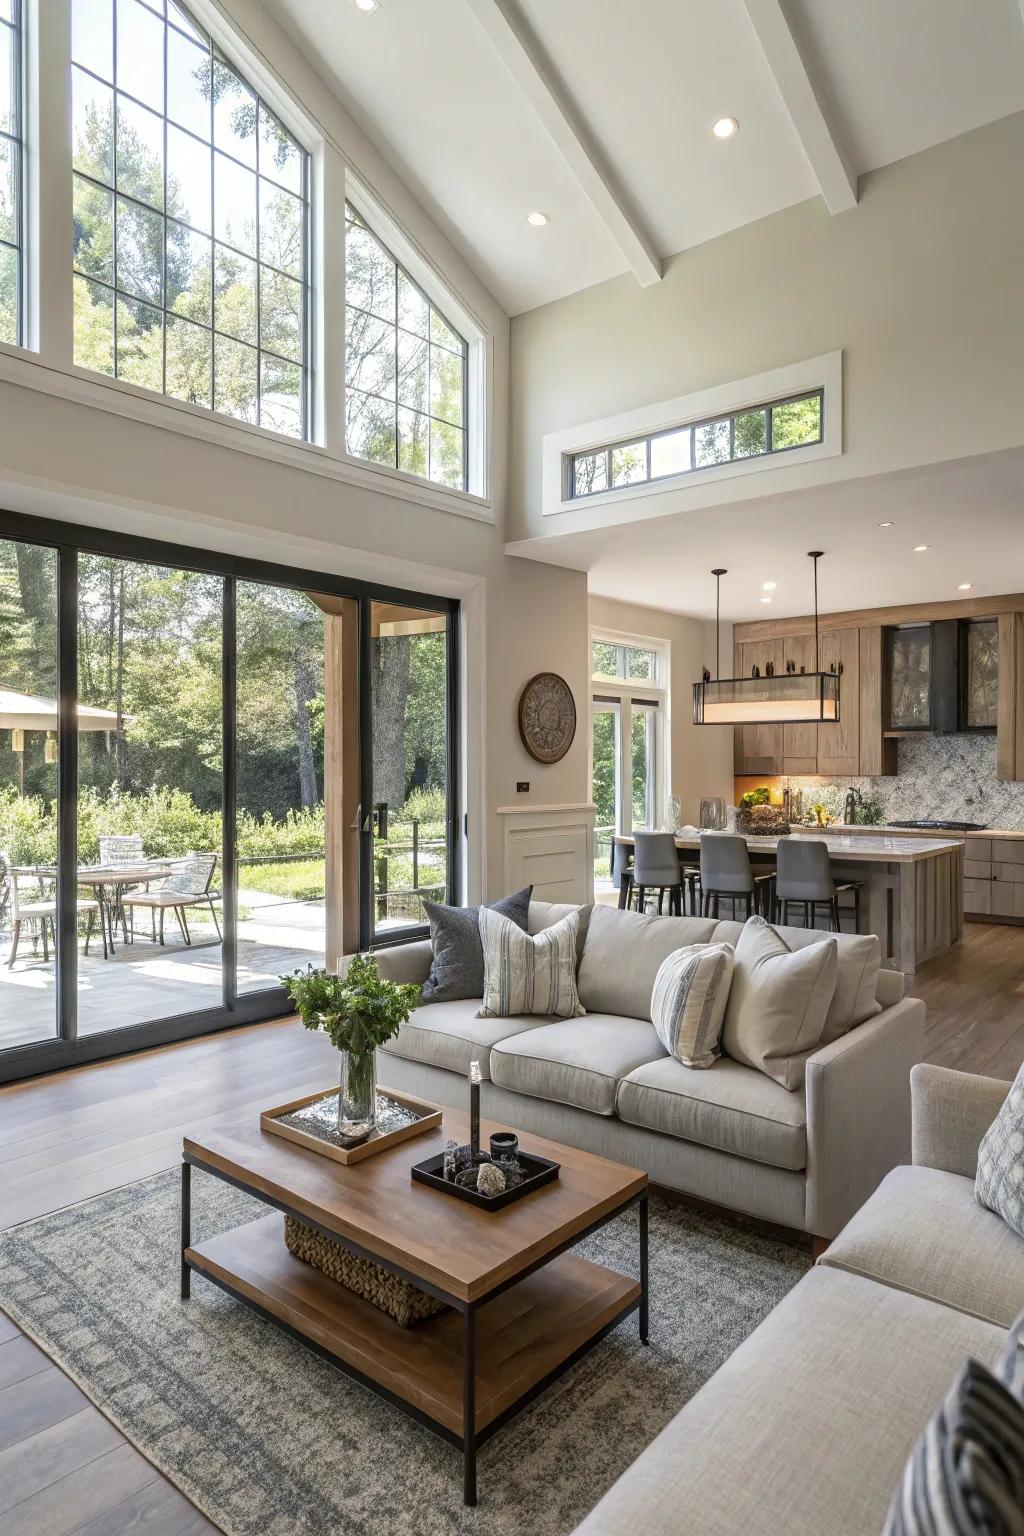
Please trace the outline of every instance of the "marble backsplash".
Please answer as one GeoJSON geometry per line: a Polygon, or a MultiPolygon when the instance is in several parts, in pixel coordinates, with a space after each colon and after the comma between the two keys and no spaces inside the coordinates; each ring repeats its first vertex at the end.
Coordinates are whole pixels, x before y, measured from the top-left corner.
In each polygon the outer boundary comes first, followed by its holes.
{"type": "Polygon", "coordinates": [[[918,736],[898,739],[898,771],[896,776],[871,778],[789,780],[791,793],[803,786],[805,806],[818,799],[841,818],[846,791],[852,786],[881,803],[883,820],[952,820],[975,821],[1004,830],[1024,830],[1024,783],[1009,783],[996,780],[996,734],[924,734],[918,736]]]}

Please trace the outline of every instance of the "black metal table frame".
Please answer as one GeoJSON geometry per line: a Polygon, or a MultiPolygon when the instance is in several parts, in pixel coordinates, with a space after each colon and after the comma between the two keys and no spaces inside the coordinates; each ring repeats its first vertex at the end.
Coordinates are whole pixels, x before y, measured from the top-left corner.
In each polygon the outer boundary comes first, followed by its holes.
{"type": "Polygon", "coordinates": [[[601,1341],[628,1316],[637,1311],[640,1341],[646,1346],[649,1335],[648,1191],[632,1196],[479,1299],[468,1301],[453,1295],[309,1218],[306,1214],[194,1156],[183,1153],[181,1172],[181,1299],[189,1299],[192,1269],[372,1392],[381,1397],[463,1452],[464,1503],[477,1504],[477,1449],[601,1341]],[[204,1171],[289,1216],[371,1263],[379,1265],[463,1314],[463,1429],[460,1435],[282,1320],[196,1261],[185,1258],[191,1243],[191,1167],[204,1171]],[[621,1309],[608,1323],[479,1431],[476,1427],[476,1314],[479,1309],[636,1205],[639,1211],[640,1296],[621,1309]]]}

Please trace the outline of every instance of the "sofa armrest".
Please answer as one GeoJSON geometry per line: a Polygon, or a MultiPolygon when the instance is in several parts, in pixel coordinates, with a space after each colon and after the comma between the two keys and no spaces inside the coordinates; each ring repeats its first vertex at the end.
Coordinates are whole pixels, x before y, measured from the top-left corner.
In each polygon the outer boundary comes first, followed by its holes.
{"type": "Polygon", "coordinates": [[[429,977],[433,954],[431,940],[421,940],[410,943],[385,947],[374,951],[381,978],[397,983],[414,983],[422,985],[429,977]]]}
{"type": "Polygon", "coordinates": [[[806,1063],[807,1168],[806,1229],[815,1236],[833,1238],[892,1168],[907,1158],[911,1139],[910,1072],[922,1056],[925,1008],[919,999],[904,999],[813,1054],[806,1063]]]}
{"type": "Polygon", "coordinates": [[[1005,1081],[974,1075],[929,1064],[918,1064],[911,1074],[912,1111],[912,1160],[915,1165],[934,1168],[972,1178],[976,1176],[978,1151],[981,1140],[1001,1107],[1011,1085],[1005,1081]]]}

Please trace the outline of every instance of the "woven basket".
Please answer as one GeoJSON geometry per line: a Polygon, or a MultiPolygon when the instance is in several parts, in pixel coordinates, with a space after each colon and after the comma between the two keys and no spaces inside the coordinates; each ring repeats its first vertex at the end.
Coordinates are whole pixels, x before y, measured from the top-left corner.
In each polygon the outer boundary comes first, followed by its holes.
{"type": "Polygon", "coordinates": [[[285,1217],[285,1239],[287,1248],[294,1256],[316,1268],[390,1316],[404,1329],[445,1310],[444,1304],[390,1271],[356,1255],[290,1216],[285,1217]]]}

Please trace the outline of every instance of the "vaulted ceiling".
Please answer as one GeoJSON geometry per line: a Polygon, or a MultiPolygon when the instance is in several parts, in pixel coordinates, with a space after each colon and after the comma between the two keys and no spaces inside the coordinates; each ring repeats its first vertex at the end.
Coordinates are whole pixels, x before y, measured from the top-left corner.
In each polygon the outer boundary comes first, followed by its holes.
{"type": "Polygon", "coordinates": [[[660,259],[820,193],[835,213],[853,202],[859,175],[1024,108],[1024,0],[381,0],[375,13],[362,15],[350,0],[276,0],[274,11],[290,24],[298,43],[511,315],[632,269],[642,281],[655,280],[660,259]],[[740,131],[724,142],[711,136],[711,124],[726,115],[737,119],[740,131]],[[550,216],[543,229],[526,223],[535,209],[550,216]]]}

